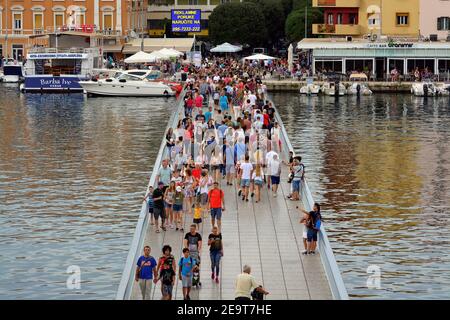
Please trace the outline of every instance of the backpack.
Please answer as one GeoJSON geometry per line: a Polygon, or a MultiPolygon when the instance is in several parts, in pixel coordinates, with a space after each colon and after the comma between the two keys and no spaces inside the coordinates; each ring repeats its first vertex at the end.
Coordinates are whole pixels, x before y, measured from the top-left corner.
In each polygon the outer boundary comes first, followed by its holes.
{"type": "MultiPolygon", "coordinates": [[[[255,288],[252,292],[251,295],[254,301],[255,300],[264,300],[264,295],[261,291],[260,293],[257,289],[259,288],[255,288]]],[[[261,288],[261,287],[262,286],[258,287],[261,288]]]]}

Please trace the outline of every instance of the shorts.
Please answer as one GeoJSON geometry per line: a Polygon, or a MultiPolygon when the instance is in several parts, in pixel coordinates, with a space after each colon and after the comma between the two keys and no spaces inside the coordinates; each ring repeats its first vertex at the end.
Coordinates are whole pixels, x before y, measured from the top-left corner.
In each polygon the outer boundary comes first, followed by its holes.
{"type": "Polygon", "coordinates": [[[174,204],[173,207],[173,211],[179,212],[183,210],[183,205],[174,204]]]}
{"type": "Polygon", "coordinates": [[[193,221],[193,223],[198,224],[202,223],[202,218],[194,218],[193,221]]]}
{"type": "Polygon", "coordinates": [[[173,291],[173,285],[170,285],[162,284],[162,293],[164,296],[169,295],[171,296],[173,291]]]}
{"type": "Polygon", "coordinates": [[[202,205],[206,205],[208,202],[208,195],[207,193],[204,193],[200,194],[200,201],[202,205]]]}
{"type": "Polygon", "coordinates": [[[151,214],[153,214],[154,210],[154,208],[153,207],[149,207],[148,213],[149,212],[151,214]]]}
{"type": "Polygon", "coordinates": [[[192,276],[183,276],[182,274],[182,287],[184,288],[188,288],[192,287],[192,276]]]}
{"type": "Polygon", "coordinates": [[[271,183],[274,185],[279,185],[280,181],[280,177],[278,176],[271,176],[271,183]]]}
{"type": "Polygon", "coordinates": [[[211,171],[219,170],[220,169],[220,165],[211,165],[210,168],[211,171]]]}
{"type": "Polygon", "coordinates": [[[167,202],[164,202],[165,209],[166,208],[172,208],[173,205],[167,202]]]}
{"type": "Polygon", "coordinates": [[[222,208],[211,208],[211,218],[218,219],[216,220],[221,220],[222,214],[222,208]]]}
{"type": "Polygon", "coordinates": [[[241,187],[249,187],[250,185],[250,179],[242,179],[241,182],[241,187]]]}
{"type": "Polygon", "coordinates": [[[235,165],[233,164],[229,165],[227,164],[225,168],[227,174],[234,174],[235,172],[235,165]]]}
{"type": "Polygon", "coordinates": [[[313,230],[308,230],[307,233],[307,242],[316,241],[317,241],[317,231],[313,230]]]}
{"type": "Polygon", "coordinates": [[[299,192],[300,190],[300,182],[302,181],[298,180],[293,180],[292,183],[293,192],[299,192]]]}
{"type": "Polygon", "coordinates": [[[160,216],[162,218],[160,219],[165,219],[165,213],[163,208],[156,208],[156,206],[153,210],[153,214],[155,219],[158,220],[160,216]]]}
{"type": "Polygon", "coordinates": [[[254,184],[260,186],[264,185],[263,184],[263,181],[261,180],[254,180],[254,184]]]}

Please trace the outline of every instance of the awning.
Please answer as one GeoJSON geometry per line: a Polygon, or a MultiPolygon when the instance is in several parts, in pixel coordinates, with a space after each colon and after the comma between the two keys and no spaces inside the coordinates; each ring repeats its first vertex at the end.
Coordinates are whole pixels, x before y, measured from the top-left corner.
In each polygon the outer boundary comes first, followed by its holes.
{"type": "Polygon", "coordinates": [[[372,5],[368,6],[366,13],[367,12],[368,14],[372,14],[379,13],[381,12],[380,7],[379,7],[376,5],[372,5]]]}
{"type": "Polygon", "coordinates": [[[112,53],[122,52],[123,45],[119,44],[117,45],[105,45],[101,48],[103,48],[103,52],[114,52],[112,53]]]}
{"type": "MultiPolygon", "coordinates": [[[[144,38],[144,52],[150,52],[157,51],[165,48],[174,49],[184,53],[192,50],[194,42],[194,38],[144,38]]],[[[141,49],[141,39],[135,39],[125,44],[123,51],[124,54],[131,54],[139,52],[141,49]]]]}

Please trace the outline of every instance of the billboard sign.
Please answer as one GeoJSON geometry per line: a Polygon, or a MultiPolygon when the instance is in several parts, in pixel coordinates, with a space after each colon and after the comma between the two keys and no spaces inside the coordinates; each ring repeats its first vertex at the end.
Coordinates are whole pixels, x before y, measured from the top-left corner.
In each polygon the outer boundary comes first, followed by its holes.
{"type": "Polygon", "coordinates": [[[201,32],[201,27],[200,23],[201,19],[201,9],[172,9],[171,12],[172,28],[172,32],[181,32],[185,33],[190,32],[201,32]]]}

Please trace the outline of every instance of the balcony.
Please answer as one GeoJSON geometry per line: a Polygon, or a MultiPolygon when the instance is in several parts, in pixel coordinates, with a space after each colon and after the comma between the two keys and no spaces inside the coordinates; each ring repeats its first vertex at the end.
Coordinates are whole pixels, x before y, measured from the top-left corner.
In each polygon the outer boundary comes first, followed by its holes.
{"type": "Polygon", "coordinates": [[[359,8],[360,6],[360,0],[313,0],[312,4],[314,8],[315,7],[338,7],[355,8],[359,8]]]}
{"type": "Polygon", "coordinates": [[[359,25],[351,25],[337,24],[333,25],[321,24],[313,24],[313,34],[328,35],[338,35],[343,36],[347,35],[354,36],[360,35],[361,29],[359,25]]]}

